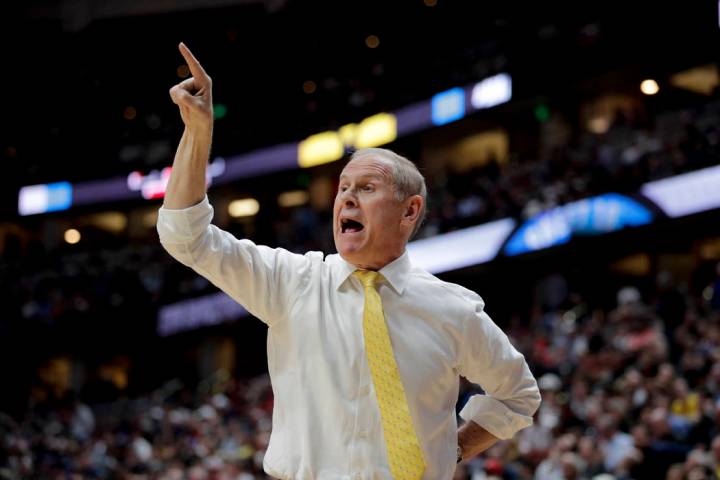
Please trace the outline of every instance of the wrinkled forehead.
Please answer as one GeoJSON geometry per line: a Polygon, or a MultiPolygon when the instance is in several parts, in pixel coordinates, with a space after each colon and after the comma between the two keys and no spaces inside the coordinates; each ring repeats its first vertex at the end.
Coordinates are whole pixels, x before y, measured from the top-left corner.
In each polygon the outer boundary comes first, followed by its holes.
{"type": "Polygon", "coordinates": [[[393,180],[392,166],[388,161],[374,155],[368,155],[352,159],[343,169],[340,175],[341,179],[346,178],[351,179],[351,178],[367,176],[380,178],[389,182],[393,180]]]}

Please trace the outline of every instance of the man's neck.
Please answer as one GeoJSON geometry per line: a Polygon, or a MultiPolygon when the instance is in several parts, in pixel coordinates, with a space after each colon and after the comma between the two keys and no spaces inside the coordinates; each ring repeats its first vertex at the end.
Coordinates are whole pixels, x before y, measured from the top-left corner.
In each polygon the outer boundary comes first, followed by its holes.
{"type": "Polygon", "coordinates": [[[401,257],[405,252],[405,248],[398,254],[392,257],[387,258],[377,262],[360,263],[356,263],[348,261],[351,265],[360,270],[378,271],[390,264],[401,257]]]}

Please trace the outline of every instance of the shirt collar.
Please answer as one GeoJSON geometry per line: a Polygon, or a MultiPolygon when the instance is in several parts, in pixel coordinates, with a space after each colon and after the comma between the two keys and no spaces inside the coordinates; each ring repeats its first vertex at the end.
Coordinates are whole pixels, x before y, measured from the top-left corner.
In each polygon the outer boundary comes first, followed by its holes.
{"type": "MultiPolygon", "coordinates": [[[[409,279],[411,264],[407,249],[402,255],[384,267],[379,271],[383,276],[391,287],[401,296],[409,279]]],[[[336,265],[335,290],[339,289],[357,268],[346,261],[338,253],[336,265]]]]}

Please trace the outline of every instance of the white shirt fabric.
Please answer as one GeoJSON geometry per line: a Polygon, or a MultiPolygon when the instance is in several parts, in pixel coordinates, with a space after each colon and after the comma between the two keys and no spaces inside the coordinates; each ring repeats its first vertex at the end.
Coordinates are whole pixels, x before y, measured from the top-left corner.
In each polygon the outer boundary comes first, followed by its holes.
{"type": "MultiPolygon", "coordinates": [[[[271,439],[263,462],[267,474],[285,480],[391,480],[379,410],[364,349],[363,330],[364,289],[352,274],[355,268],[336,254],[325,257],[320,251],[301,255],[240,240],[210,223],[214,212],[206,197],[201,203],[183,210],[160,209],[157,225],[161,243],[172,256],[210,280],[268,326],[267,344],[268,366],[275,399],[271,439]]],[[[480,385],[487,395],[473,395],[460,414],[464,420],[472,420],[500,439],[509,439],[519,430],[532,424],[532,416],[541,401],[537,385],[524,359],[484,311],[484,302],[478,295],[458,285],[447,283],[411,265],[407,252],[379,271],[386,280],[378,287],[395,356],[427,467],[422,480],[450,480],[455,472],[457,440],[456,406],[460,375],[480,385]]]]}

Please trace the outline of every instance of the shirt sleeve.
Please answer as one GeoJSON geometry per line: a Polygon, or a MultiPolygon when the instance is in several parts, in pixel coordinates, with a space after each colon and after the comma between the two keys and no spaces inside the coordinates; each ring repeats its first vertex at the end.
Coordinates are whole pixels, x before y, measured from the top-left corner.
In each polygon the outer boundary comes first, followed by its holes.
{"type": "Polygon", "coordinates": [[[159,209],[157,228],[161,244],[170,255],[206,278],[257,317],[270,326],[286,316],[292,303],[308,274],[311,263],[309,257],[291,253],[285,250],[259,246],[247,239],[239,240],[229,233],[211,224],[213,209],[206,196],[199,204],[185,209],[173,210],[163,207],[159,209]]]}
{"type": "Polygon", "coordinates": [[[499,439],[508,439],[514,437],[515,433],[533,423],[532,417],[540,404],[540,394],[537,384],[522,354],[513,347],[507,336],[491,319],[483,309],[484,305],[480,299],[478,304],[466,322],[459,364],[459,373],[470,381],[479,384],[485,392],[485,396],[478,394],[471,397],[459,414],[464,421],[473,421],[499,439]]]}

